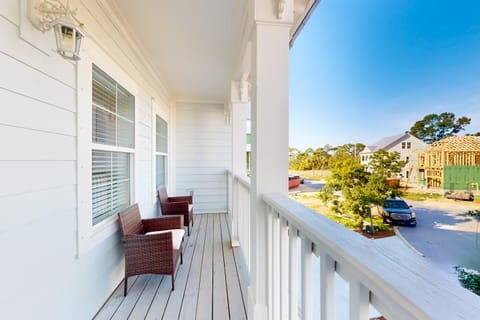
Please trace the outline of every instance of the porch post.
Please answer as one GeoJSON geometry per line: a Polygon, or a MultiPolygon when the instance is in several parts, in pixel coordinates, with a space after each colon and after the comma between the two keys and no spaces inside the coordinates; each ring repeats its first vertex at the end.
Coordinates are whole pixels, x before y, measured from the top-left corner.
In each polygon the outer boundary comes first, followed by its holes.
{"type": "Polygon", "coordinates": [[[251,268],[250,272],[251,278],[250,291],[253,307],[249,314],[253,313],[254,319],[271,319],[272,315],[268,313],[268,278],[274,279],[277,277],[269,277],[268,262],[268,241],[267,210],[266,205],[262,198],[263,194],[274,193],[288,194],[288,105],[289,49],[290,29],[293,12],[293,1],[280,1],[292,12],[279,18],[277,10],[270,0],[256,0],[254,10],[255,18],[252,35],[252,70],[251,74],[252,88],[252,167],[251,190],[251,268]]]}
{"type": "Polygon", "coordinates": [[[231,234],[232,246],[239,246],[238,222],[239,206],[238,184],[235,178],[237,176],[246,177],[246,113],[248,101],[248,83],[244,80],[232,81],[231,86],[231,103],[232,125],[232,190],[232,219],[231,234]]]}

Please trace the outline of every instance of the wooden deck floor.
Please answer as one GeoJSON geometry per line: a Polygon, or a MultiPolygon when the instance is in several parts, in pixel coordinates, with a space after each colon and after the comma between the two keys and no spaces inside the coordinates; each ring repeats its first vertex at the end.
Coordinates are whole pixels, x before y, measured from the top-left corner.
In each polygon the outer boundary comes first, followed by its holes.
{"type": "Polygon", "coordinates": [[[230,247],[230,236],[227,224],[227,216],[223,214],[194,215],[194,226],[190,237],[185,236],[183,264],[178,267],[175,282],[175,290],[171,291],[171,276],[153,275],[145,275],[129,278],[129,288],[127,297],[123,297],[123,281],[95,317],[96,320],[105,319],[214,319],[222,320],[227,319],[246,319],[246,291],[247,287],[245,266],[238,262],[239,253],[230,247]]]}

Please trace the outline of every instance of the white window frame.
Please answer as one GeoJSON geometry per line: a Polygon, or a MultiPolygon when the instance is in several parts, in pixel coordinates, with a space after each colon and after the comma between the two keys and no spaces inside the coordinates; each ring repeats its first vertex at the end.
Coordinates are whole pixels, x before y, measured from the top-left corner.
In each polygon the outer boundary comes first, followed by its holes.
{"type": "MultiPolygon", "coordinates": [[[[128,170],[129,176],[129,189],[128,202],[127,207],[131,204],[132,186],[133,188],[132,179],[133,177],[131,173],[132,168],[133,156],[135,152],[135,115],[134,113],[133,126],[133,147],[128,147],[109,144],[104,144],[92,141],[92,148],[91,155],[95,151],[105,152],[109,152],[127,155],[128,159],[129,166],[128,170]]],[[[122,85],[96,64],[92,64],[92,75],[94,67],[95,67],[108,76],[114,82],[116,90],[116,94],[118,95],[118,86],[122,85]]],[[[92,224],[95,226],[100,224],[104,221],[110,219],[116,212],[110,212],[108,217],[96,223],[93,222],[93,209],[92,212],[92,224]]],[[[103,106],[92,103],[92,113],[94,108],[100,108],[100,110],[105,109],[103,106]]],[[[117,112],[114,113],[117,119],[122,116],[117,112]]],[[[135,112],[135,99],[134,101],[133,108],[133,112],[135,112]]],[[[108,114],[112,111],[107,110],[108,114]]],[[[117,125],[116,130],[118,130],[118,122],[117,125]]],[[[92,196],[93,194],[93,188],[92,190],[92,196]]],[[[131,94],[130,92],[127,93],[131,94]]],[[[93,132],[92,137],[93,139],[93,132]]]]}
{"type": "Polygon", "coordinates": [[[157,175],[157,168],[156,164],[157,156],[163,156],[165,159],[165,164],[164,177],[165,183],[164,187],[167,188],[169,180],[168,179],[169,177],[168,172],[169,165],[168,167],[169,158],[168,160],[169,148],[169,124],[167,120],[161,115],[157,113],[153,113],[154,119],[154,124],[153,128],[154,134],[153,133],[154,141],[153,152],[154,154],[153,158],[154,173],[154,189],[156,193],[157,187],[157,183],[156,179],[157,175]],[[157,152],[156,146],[157,144],[157,136],[156,132],[157,120],[157,116],[161,119],[166,122],[167,128],[167,152],[157,152]]]}
{"type": "MultiPolygon", "coordinates": [[[[82,43],[83,48],[82,59],[77,62],[77,229],[77,259],[85,254],[104,240],[118,231],[118,218],[115,214],[93,226],[92,219],[92,150],[98,148],[105,151],[126,152],[130,154],[130,203],[135,203],[135,149],[121,147],[96,144],[92,142],[92,70],[94,64],[110,76],[134,96],[137,102],[139,89],[135,82],[106,54],[92,40],[86,39],[82,43]]],[[[134,126],[138,128],[138,108],[134,107],[134,126]]],[[[138,146],[136,130],[135,130],[134,146],[138,146]]]]}

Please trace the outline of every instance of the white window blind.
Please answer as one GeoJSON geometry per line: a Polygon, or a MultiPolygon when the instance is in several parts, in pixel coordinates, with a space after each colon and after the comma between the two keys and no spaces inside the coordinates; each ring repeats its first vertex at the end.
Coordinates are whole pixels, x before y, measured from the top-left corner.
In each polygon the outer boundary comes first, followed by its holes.
{"type": "Polygon", "coordinates": [[[167,181],[166,170],[167,166],[168,146],[168,125],[166,121],[161,118],[157,115],[156,118],[156,173],[156,185],[157,189],[161,187],[166,186],[167,181]]]}
{"type": "Polygon", "coordinates": [[[127,91],[109,76],[93,64],[92,81],[92,141],[95,145],[92,149],[92,224],[94,225],[113,215],[130,204],[130,188],[131,182],[130,161],[134,146],[134,96],[127,91]]]}

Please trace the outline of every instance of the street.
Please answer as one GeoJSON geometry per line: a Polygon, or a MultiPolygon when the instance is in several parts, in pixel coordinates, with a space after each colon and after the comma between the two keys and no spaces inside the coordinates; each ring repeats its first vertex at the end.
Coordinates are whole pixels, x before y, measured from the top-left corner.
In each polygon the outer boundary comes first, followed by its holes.
{"type": "Polygon", "coordinates": [[[408,204],[412,205],[417,217],[417,227],[400,227],[400,232],[407,241],[427,259],[444,271],[448,273],[454,273],[454,266],[458,265],[473,269],[480,271],[480,241],[478,233],[479,229],[478,221],[467,213],[470,208],[464,205],[459,201],[458,204],[430,203],[407,201],[408,204]]]}

